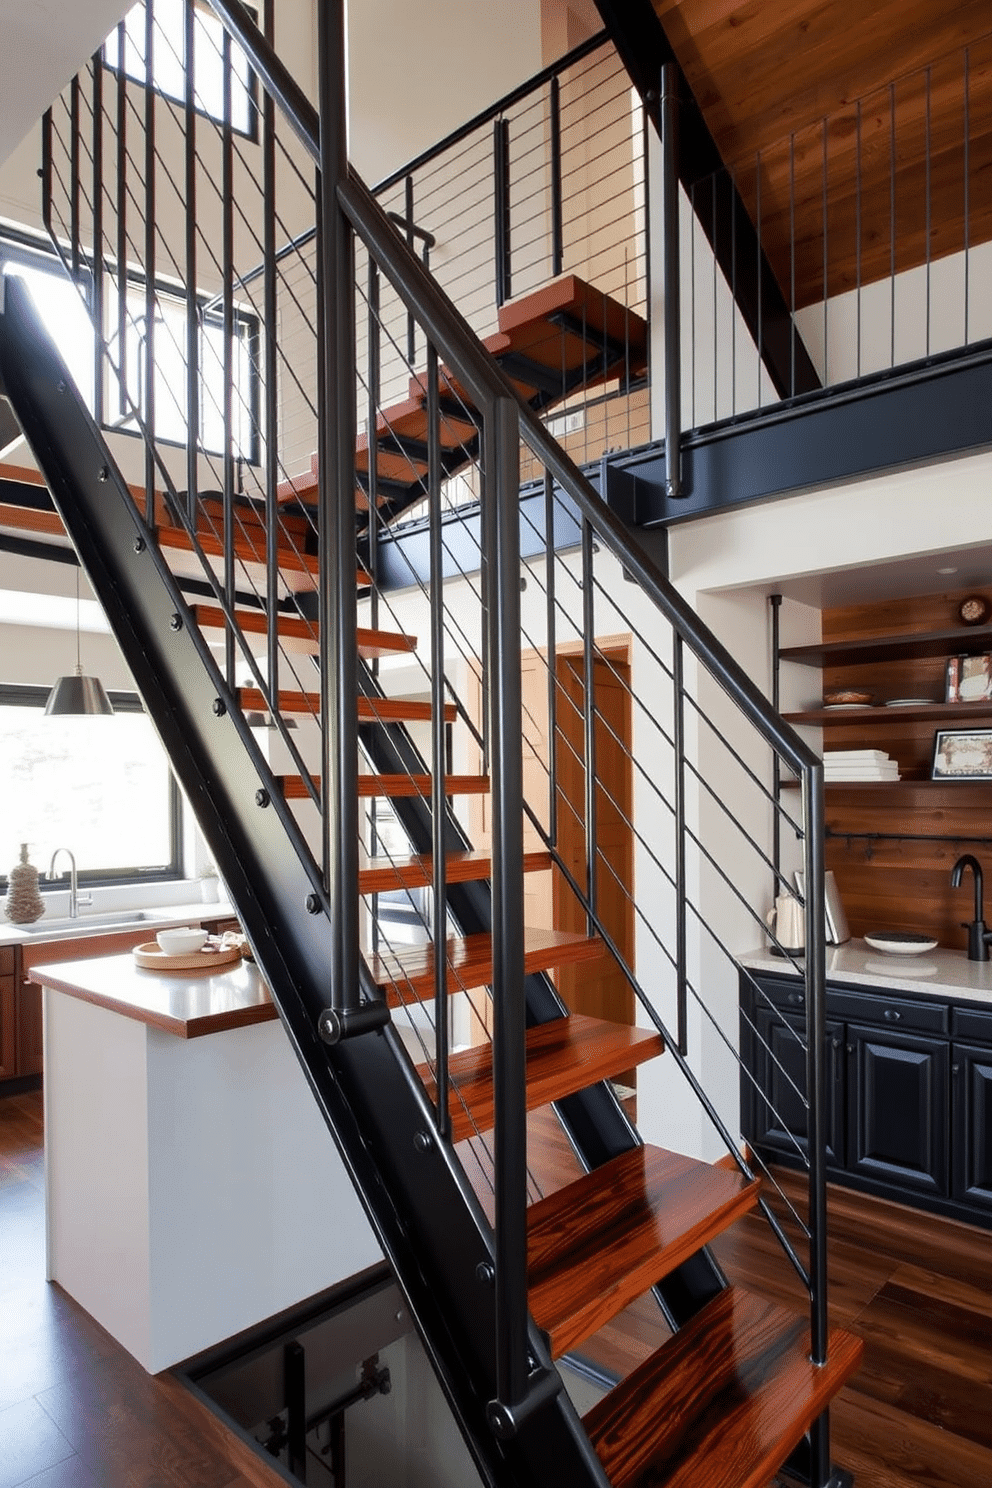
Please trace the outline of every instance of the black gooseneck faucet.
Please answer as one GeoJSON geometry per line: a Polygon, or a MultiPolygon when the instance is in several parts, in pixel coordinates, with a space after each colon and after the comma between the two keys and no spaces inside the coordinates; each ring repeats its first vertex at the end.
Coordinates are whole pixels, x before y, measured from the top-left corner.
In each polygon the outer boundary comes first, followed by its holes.
{"type": "Polygon", "coordinates": [[[977,859],[972,854],[964,854],[954,865],[951,876],[951,887],[956,888],[961,886],[964,868],[971,867],[974,880],[975,904],[974,919],[970,922],[962,922],[962,927],[968,930],[968,959],[975,961],[987,961],[989,957],[989,946],[992,941],[992,933],[985,925],[983,907],[983,871],[977,859]]]}

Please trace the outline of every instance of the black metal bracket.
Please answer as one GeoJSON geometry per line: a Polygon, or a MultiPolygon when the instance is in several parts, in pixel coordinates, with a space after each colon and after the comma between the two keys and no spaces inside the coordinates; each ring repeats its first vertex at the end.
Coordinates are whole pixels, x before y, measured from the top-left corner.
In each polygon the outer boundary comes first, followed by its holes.
{"type": "Polygon", "coordinates": [[[331,1045],[372,1032],[378,1032],[390,1022],[391,1014],[387,1002],[369,1001],[357,1008],[339,1010],[327,1007],[318,1018],[318,1034],[325,1044],[331,1045]]]}

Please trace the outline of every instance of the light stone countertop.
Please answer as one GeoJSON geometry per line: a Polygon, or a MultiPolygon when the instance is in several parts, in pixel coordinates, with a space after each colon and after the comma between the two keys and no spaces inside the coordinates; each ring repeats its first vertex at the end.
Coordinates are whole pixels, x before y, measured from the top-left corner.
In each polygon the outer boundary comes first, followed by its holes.
{"type": "MultiPolygon", "coordinates": [[[[827,946],[826,973],[828,979],[890,992],[903,992],[992,1005],[992,962],[970,962],[964,951],[939,948],[919,955],[902,955],[877,952],[860,939],[854,939],[841,946],[827,946]]],[[[783,975],[799,975],[792,963],[766,949],[740,956],[739,963],[750,970],[783,975]]]]}

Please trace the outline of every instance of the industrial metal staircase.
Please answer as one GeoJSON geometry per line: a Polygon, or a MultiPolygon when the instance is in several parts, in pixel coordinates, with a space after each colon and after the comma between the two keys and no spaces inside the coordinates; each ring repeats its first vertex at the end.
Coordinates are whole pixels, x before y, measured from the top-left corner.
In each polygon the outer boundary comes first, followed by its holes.
{"type": "MultiPolygon", "coordinates": [[[[322,37],[322,115],[319,121],[269,47],[271,4],[260,33],[236,3],[213,7],[258,77],[263,165],[257,231],[271,265],[257,326],[259,458],[245,462],[236,435],[235,258],[236,157],[230,110],[208,145],[190,80],[185,107],[168,105],[184,132],[185,235],[180,248],[166,243],[153,195],[166,140],[153,90],[108,77],[101,56],[69,91],[67,140],[54,113],[46,125],[46,213],[65,261],[127,316],[128,258],[141,257],[145,292],[143,388],[136,390],[111,336],[100,338],[101,376],[117,379],[145,441],[145,487],[130,488],[18,282],[8,282],[0,336],[2,382],[227,884],[303,1069],[395,1274],[485,1483],[760,1488],[783,1467],[819,1488],[843,1481],[830,1462],[825,1408],[858,1362],[859,1341],[827,1326],[822,1128],[823,910],[820,768],[537,422],[534,410],[582,382],[628,375],[645,336],[612,302],[601,317],[603,355],[591,367],[571,327],[603,310],[603,300],[572,275],[506,310],[492,360],[410,252],[343,159],[340,13],[328,5],[322,37]],[[781,813],[766,780],[773,754],[798,776],[803,813],[784,817],[802,838],[806,879],[810,1207],[808,1219],[773,1210],[774,1177],[751,1170],[690,1048],[689,1006],[706,1013],[707,954],[740,971],[693,875],[714,877],[761,923],[719,855],[732,831],[770,868],[766,851],[735,810],[732,782],[781,813]],[[220,149],[221,293],[228,358],[221,392],[225,446],[214,462],[202,440],[203,318],[190,292],[185,347],[188,448],[177,457],[156,436],[155,299],[182,268],[188,287],[217,266],[197,222],[198,155],[220,149]],[[649,888],[617,887],[645,942],[637,965],[608,908],[612,870],[595,828],[619,787],[595,768],[603,724],[593,683],[602,629],[628,631],[651,685],[628,693],[644,741],[626,757],[640,791],[654,790],[665,827],[654,837],[629,820],[649,888]],[[310,203],[322,224],[310,372],[279,350],[277,150],[296,174],[319,165],[310,203]],[[642,1141],[612,1083],[659,1061],[698,1098],[729,1154],[715,1165],[642,1141]],[[724,1229],[755,1209],[765,1214],[811,1293],[809,1320],[729,1284],[707,1247],[724,1229]],[[658,1337],[641,1362],[580,1419],[555,1366],[645,1293],[654,1299],[658,1337]],[[544,561],[541,566],[544,738],[520,678],[535,616],[522,610],[518,489],[521,446],[545,471],[544,561]],[[414,315],[429,347],[406,408],[380,406],[377,365],[390,346],[355,364],[355,302],[373,327],[383,285],[414,315]],[[428,580],[412,597],[427,635],[402,631],[377,573],[383,524],[415,499],[429,504],[428,580]],[[567,857],[559,754],[570,748],[557,654],[579,656],[584,865],[567,857]],[[445,486],[456,475],[478,489],[482,536],[477,568],[446,583],[445,486]],[[571,1007],[559,990],[566,967],[617,971],[639,1012],[617,1021],[571,1007]],[[525,877],[548,873],[581,907],[582,933],[525,919],[525,877]],[[541,1181],[528,1113],[551,1106],[575,1153],[575,1173],[541,1181]],[[316,459],[303,483],[279,462],[290,402],[311,390],[316,459]],[[377,895],[427,888],[423,945],[394,943],[377,895]],[[710,730],[727,750],[725,773],[708,782],[689,738],[710,730]],[[388,695],[393,657],[423,666],[422,696],[388,695]],[[359,804],[387,799],[409,846],[398,852],[359,804]],[[127,222],[138,125],[150,189],[140,216],[127,222]],[[271,763],[248,719],[258,709],[271,719],[279,763],[271,763]],[[485,803],[488,846],[470,838],[471,802],[485,803]],[[579,529],[578,554],[555,550],[562,520],[579,529]],[[525,757],[544,769],[544,798],[525,785],[525,757]],[[65,201],[58,192],[60,149],[75,166],[65,201]],[[112,197],[104,165],[123,161],[123,191],[112,197]],[[476,1039],[454,1047],[451,1030],[469,1015],[476,1039]],[[749,738],[742,752],[727,739],[727,711],[749,738]]],[[[145,55],[151,68],[156,34],[149,7],[145,55]]]]}

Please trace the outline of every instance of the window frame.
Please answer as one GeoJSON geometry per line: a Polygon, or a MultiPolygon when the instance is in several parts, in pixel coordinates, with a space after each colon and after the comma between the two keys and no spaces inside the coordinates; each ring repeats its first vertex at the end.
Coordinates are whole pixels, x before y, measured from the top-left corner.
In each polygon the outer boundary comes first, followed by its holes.
{"type": "MultiPolygon", "coordinates": [[[[245,87],[247,103],[248,126],[244,130],[232,121],[230,127],[233,134],[253,144],[258,144],[260,137],[260,121],[259,94],[257,73],[246,60],[247,76],[245,87]]],[[[127,67],[107,61],[107,45],[118,32],[116,25],[98,49],[104,72],[144,90],[148,89],[147,75],[128,72],[127,67]]],[[[152,80],[152,92],[165,103],[179,109],[185,108],[185,99],[167,91],[152,80]]],[[[225,125],[223,114],[217,114],[195,101],[195,86],[194,82],[194,114],[224,129],[225,125]]],[[[244,7],[251,22],[257,25],[259,12],[246,3],[244,7]]],[[[184,78],[186,70],[185,55],[181,65],[184,78]]],[[[185,26],[182,43],[185,49],[185,26]]]]}
{"type": "MultiPolygon", "coordinates": [[[[184,849],[182,798],[171,764],[166,753],[169,833],[172,858],[167,864],[149,868],[133,866],[108,869],[78,869],[78,883],[103,887],[131,887],[141,883],[154,883],[181,880],[184,849]]],[[[0,683],[0,707],[20,707],[43,709],[51,691],[49,687],[33,684],[0,683]]],[[[116,713],[147,713],[139,696],[130,690],[109,690],[108,695],[116,713]]],[[[9,882],[7,867],[0,870],[0,892],[6,894],[9,882]]],[[[38,886],[42,894],[48,891],[43,878],[38,886]]]]}

